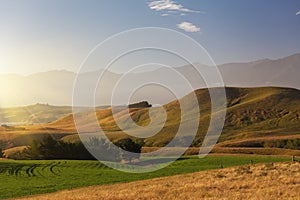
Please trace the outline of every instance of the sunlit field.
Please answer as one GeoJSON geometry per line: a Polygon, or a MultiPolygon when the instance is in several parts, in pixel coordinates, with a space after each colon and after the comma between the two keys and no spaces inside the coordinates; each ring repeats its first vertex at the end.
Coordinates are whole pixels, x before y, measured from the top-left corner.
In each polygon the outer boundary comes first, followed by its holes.
{"type": "Polygon", "coordinates": [[[205,171],[169,177],[165,177],[129,183],[123,183],[111,185],[97,186],[67,191],[67,190],[52,194],[30,197],[24,199],[41,200],[51,199],[52,200],[69,199],[86,200],[84,199],[95,200],[101,199],[112,200],[119,200],[124,199],[128,200],[145,199],[172,199],[176,200],[189,199],[266,199],[299,199],[300,193],[300,162],[287,162],[285,163],[271,163],[241,166],[224,169],[205,171]]]}
{"type": "Polygon", "coordinates": [[[154,172],[141,174],[131,174],[117,171],[109,168],[97,161],[68,161],[64,160],[42,161],[15,161],[7,160],[0,161],[0,197],[1,199],[53,192],[61,190],[90,186],[124,182],[128,182],[159,177],[195,172],[206,170],[217,169],[254,163],[280,162],[292,160],[288,157],[259,156],[210,156],[200,159],[197,157],[183,157],[165,168],[154,172]]]}

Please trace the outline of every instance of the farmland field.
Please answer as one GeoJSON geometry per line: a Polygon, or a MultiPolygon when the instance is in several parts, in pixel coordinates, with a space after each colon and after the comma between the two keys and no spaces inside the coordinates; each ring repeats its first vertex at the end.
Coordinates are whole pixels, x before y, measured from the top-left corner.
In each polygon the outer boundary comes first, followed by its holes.
{"type": "Polygon", "coordinates": [[[149,199],[154,200],[166,200],[164,199],[177,200],[187,199],[194,200],[202,199],[217,200],[222,199],[226,200],[239,199],[277,199],[292,200],[299,199],[300,195],[300,162],[281,162],[277,163],[264,163],[231,167],[222,169],[210,170],[165,177],[149,179],[126,183],[120,183],[80,188],[76,189],[59,191],[54,193],[29,196],[16,199],[21,200],[59,200],[64,199],[75,200],[97,200],[101,199],[110,200],[144,200],[149,199]]]}
{"type": "Polygon", "coordinates": [[[154,172],[141,174],[131,174],[117,171],[109,168],[97,161],[72,161],[62,160],[40,161],[18,161],[6,160],[0,161],[0,199],[10,198],[35,194],[54,192],[59,190],[76,188],[88,186],[122,182],[127,182],[152,178],[200,171],[240,165],[249,164],[251,160],[255,163],[289,161],[290,157],[258,156],[231,156],[210,156],[200,159],[197,157],[183,157],[167,167],[163,169],[154,172]]]}

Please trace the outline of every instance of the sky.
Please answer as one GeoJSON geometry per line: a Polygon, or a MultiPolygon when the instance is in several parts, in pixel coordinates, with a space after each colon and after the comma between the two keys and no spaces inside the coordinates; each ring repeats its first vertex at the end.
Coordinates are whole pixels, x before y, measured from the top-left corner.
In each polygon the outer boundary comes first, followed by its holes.
{"type": "Polygon", "coordinates": [[[292,0],[191,0],[129,0],[125,1],[117,0],[42,0],[0,0],[0,73],[13,73],[25,75],[40,72],[54,70],[63,70],[78,71],[81,63],[91,50],[98,44],[110,36],[129,29],[145,27],[162,27],[182,32],[195,40],[205,48],[217,64],[233,62],[244,62],[267,58],[276,59],[300,52],[300,1],[292,0]]]}

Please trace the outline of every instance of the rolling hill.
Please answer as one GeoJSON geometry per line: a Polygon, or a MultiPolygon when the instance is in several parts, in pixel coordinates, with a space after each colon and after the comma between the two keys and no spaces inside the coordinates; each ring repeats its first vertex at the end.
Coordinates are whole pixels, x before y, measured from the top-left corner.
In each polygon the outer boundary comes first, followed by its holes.
{"type": "Polygon", "coordinates": [[[6,108],[0,108],[0,121],[2,125],[5,124],[9,125],[16,124],[26,124],[47,123],[53,121],[66,115],[72,113],[72,107],[68,106],[52,106],[45,104],[37,104],[33,105],[20,107],[6,108]]]}
{"type": "MultiPolygon", "coordinates": [[[[74,112],[81,112],[91,109],[87,107],[58,106],[55,106],[47,104],[42,104],[38,103],[34,105],[6,108],[0,108],[0,125],[21,125],[40,124],[52,122],[67,115],[72,113],[74,109],[74,112]]],[[[99,109],[103,109],[108,107],[110,106],[100,106],[96,108],[99,109]]]]}
{"type": "MultiPolygon", "coordinates": [[[[265,147],[267,142],[272,144],[277,141],[300,138],[300,91],[296,89],[273,87],[262,87],[258,88],[226,88],[227,100],[227,111],[224,129],[219,140],[217,147],[231,148],[235,147],[250,148],[256,147],[258,148],[265,147]]],[[[70,114],[50,123],[25,126],[4,126],[0,127],[0,132],[1,148],[7,148],[26,145],[34,138],[38,139],[47,134],[51,134],[60,139],[71,142],[79,141],[78,135],[74,124],[73,115],[70,114]]],[[[126,114],[128,109],[120,108],[116,109],[116,113],[113,118],[111,108],[101,109],[96,111],[99,123],[106,134],[111,140],[117,140],[128,137],[116,124],[114,117],[120,122],[122,127],[126,127],[126,131],[130,131],[138,135],[143,133],[135,129],[130,122],[126,114]]],[[[176,100],[164,105],[167,115],[167,119],[161,130],[155,135],[144,140],[146,146],[153,147],[161,147],[166,145],[172,140],[178,129],[180,120],[180,107],[178,101],[176,100]]],[[[200,89],[195,91],[200,107],[201,116],[197,135],[192,144],[194,147],[200,146],[206,133],[210,119],[210,99],[208,89],[200,89]]],[[[161,110],[154,108],[129,108],[129,112],[132,120],[141,126],[146,126],[150,123],[149,114],[149,109],[152,109],[152,115],[157,123],[155,125],[160,126],[161,110]]],[[[96,130],[98,125],[91,120],[95,113],[87,111],[78,114],[82,119],[80,123],[85,126],[88,133],[96,130]]],[[[182,104],[187,107],[186,119],[194,119],[196,115],[195,110],[195,104],[191,104],[191,93],[181,99],[182,104]]],[[[182,122],[182,127],[190,127],[189,120],[182,122]]]]}

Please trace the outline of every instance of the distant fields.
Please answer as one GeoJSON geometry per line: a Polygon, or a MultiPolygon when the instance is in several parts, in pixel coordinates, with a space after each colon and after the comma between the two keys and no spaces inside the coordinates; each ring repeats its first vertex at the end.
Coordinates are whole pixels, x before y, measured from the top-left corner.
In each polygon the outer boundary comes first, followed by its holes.
{"type": "Polygon", "coordinates": [[[167,167],[163,169],[154,172],[141,174],[133,174],[120,172],[109,168],[97,161],[70,161],[64,160],[42,161],[18,161],[6,160],[0,161],[0,199],[10,198],[15,197],[53,192],[61,190],[97,185],[107,184],[121,182],[127,182],[174,175],[194,172],[219,168],[249,164],[251,160],[255,163],[276,162],[290,161],[290,157],[260,156],[243,156],[210,156],[200,159],[197,157],[183,157],[167,167]]]}

